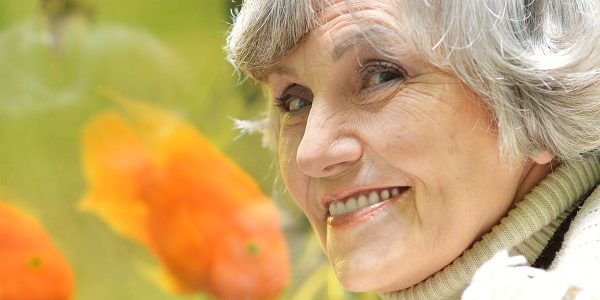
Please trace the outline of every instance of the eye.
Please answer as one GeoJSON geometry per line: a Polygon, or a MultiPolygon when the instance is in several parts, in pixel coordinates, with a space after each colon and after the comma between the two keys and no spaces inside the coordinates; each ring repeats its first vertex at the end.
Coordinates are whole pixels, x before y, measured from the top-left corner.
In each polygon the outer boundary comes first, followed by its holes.
{"type": "Polygon", "coordinates": [[[306,107],[310,106],[312,102],[312,92],[306,88],[299,85],[293,84],[285,90],[281,96],[275,98],[274,102],[277,107],[286,112],[296,112],[301,110],[306,107]]]}
{"type": "Polygon", "coordinates": [[[386,62],[376,62],[366,66],[359,72],[359,76],[362,83],[362,88],[364,89],[373,87],[397,80],[402,80],[406,78],[405,72],[398,67],[393,64],[386,62]]]}
{"type": "Polygon", "coordinates": [[[293,112],[301,109],[305,107],[310,105],[310,102],[304,99],[297,97],[293,96],[283,103],[285,103],[285,108],[289,111],[293,112]]]}
{"type": "Polygon", "coordinates": [[[368,87],[378,85],[395,79],[398,78],[398,74],[394,72],[388,71],[382,71],[384,72],[379,72],[368,77],[365,83],[365,86],[368,87]]]}

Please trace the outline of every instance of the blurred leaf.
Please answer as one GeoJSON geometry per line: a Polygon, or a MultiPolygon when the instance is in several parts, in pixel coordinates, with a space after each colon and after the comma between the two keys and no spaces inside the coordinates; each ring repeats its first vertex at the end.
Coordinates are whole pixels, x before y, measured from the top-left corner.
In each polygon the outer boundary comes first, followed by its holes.
{"type": "Polygon", "coordinates": [[[323,264],[313,272],[309,277],[305,279],[292,296],[291,300],[317,299],[321,298],[325,289],[326,285],[326,281],[329,265],[323,264]]]}

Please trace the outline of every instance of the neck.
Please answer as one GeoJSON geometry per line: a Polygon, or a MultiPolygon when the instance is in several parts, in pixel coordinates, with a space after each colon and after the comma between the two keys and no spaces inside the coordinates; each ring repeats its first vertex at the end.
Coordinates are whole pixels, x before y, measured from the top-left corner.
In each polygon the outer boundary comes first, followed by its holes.
{"type": "Polygon", "coordinates": [[[515,195],[514,199],[514,203],[518,202],[541,181],[559,164],[556,162],[552,162],[545,164],[538,164],[532,161],[529,161],[521,177],[520,184],[515,195]]]}
{"type": "Polygon", "coordinates": [[[568,215],[570,210],[580,197],[591,190],[600,180],[600,158],[591,155],[582,160],[558,166],[558,164],[536,165],[532,164],[525,167],[515,199],[522,200],[493,229],[451,263],[425,280],[413,286],[403,290],[383,294],[383,298],[396,300],[405,299],[454,299],[459,298],[463,290],[469,285],[475,273],[485,261],[491,259],[494,253],[504,249],[509,249],[511,254],[525,256],[530,263],[537,259],[554,233],[568,215]],[[541,179],[545,180],[543,185],[538,184],[541,179]]]}

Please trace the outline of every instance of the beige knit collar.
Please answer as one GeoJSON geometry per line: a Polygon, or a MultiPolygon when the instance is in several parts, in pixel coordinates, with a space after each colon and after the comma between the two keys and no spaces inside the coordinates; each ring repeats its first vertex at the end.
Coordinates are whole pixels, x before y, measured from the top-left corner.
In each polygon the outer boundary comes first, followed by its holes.
{"type": "Polygon", "coordinates": [[[600,180],[600,160],[594,156],[590,156],[582,160],[558,167],[525,196],[493,229],[449,265],[432,276],[412,287],[400,291],[382,294],[384,299],[453,299],[460,298],[462,291],[466,288],[477,269],[499,251],[505,249],[510,249],[511,253],[525,256],[530,263],[537,258],[556,229],[568,213],[571,206],[600,180]]]}

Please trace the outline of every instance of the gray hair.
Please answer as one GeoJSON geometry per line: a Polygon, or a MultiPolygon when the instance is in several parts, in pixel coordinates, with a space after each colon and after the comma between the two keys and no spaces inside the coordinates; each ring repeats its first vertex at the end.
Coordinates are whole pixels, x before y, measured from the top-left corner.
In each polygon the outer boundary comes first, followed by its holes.
{"type": "MultiPolygon", "coordinates": [[[[446,0],[396,0],[398,28],[402,28],[403,37],[435,67],[453,73],[483,98],[493,113],[498,129],[501,156],[510,160],[522,160],[527,155],[546,149],[565,162],[580,158],[586,153],[599,151],[600,145],[600,25],[600,4],[598,0],[484,0],[478,1],[446,0]]],[[[235,19],[227,40],[228,59],[240,70],[259,81],[263,80],[267,71],[293,51],[307,34],[318,26],[316,19],[326,0],[246,0],[243,7],[235,19]]],[[[381,49],[391,56],[389,49],[381,49]]]]}

